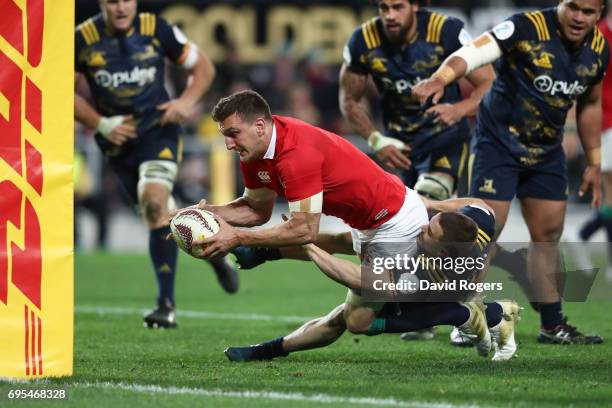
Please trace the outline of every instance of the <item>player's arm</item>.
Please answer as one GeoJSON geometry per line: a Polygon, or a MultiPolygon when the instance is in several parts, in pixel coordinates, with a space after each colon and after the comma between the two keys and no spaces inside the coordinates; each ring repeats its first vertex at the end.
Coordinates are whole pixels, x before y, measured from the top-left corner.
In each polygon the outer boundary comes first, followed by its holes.
{"type": "Polygon", "coordinates": [[[436,119],[450,126],[458,122],[464,118],[474,116],[478,111],[481,100],[491,87],[495,78],[495,73],[491,65],[487,65],[470,73],[466,78],[473,87],[473,90],[470,96],[454,104],[438,104],[429,108],[427,112],[437,114],[436,119]]]}
{"type": "Polygon", "coordinates": [[[488,210],[494,214],[493,209],[483,200],[478,198],[472,197],[458,198],[445,200],[441,201],[428,199],[422,196],[419,196],[425,205],[428,212],[456,212],[463,208],[467,206],[474,205],[488,210]]]}
{"type": "Polygon", "coordinates": [[[186,119],[191,113],[193,108],[202,96],[210,87],[215,76],[215,69],[213,64],[209,57],[197,48],[195,44],[189,43],[186,52],[188,55],[184,57],[185,61],[181,65],[189,70],[189,78],[185,89],[179,98],[167,102],[158,106],[159,110],[166,110],[160,121],[160,124],[173,123],[178,123],[186,119]]]}
{"type": "Polygon", "coordinates": [[[263,188],[259,189],[250,189],[246,188],[243,196],[235,200],[223,205],[211,205],[207,204],[206,200],[201,200],[197,207],[215,214],[232,226],[243,227],[254,227],[267,223],[271,217],[275,202],[276,194],[271,190],[263,188]]]}
{"type": "Polygon", "coordinates": [[[314,196],[298,201],[289,203],[291,217],[287,220],[276,226],[259,230],[239,230],[231,227],[223,219],[219,219],[221,226],[219,232],[211,237],[201,241],[194,241],[193,245],[203,245],[204,249],[201,258],[213,258],[224,254],[237,246],[279,247],[303,245],[314,242],[317,237],[322,207],[322,191],[314,196]]]}
{"type": "Polygon", "coordinates": [[[339,99],[340,109],[343,115],[348,121],[356,132],[366,140],[383,164],[394,169],[408,169],[411,163],[407,156],[409,151],[409,147],[399,140],[385,136],[375,128],[364,101],[368,80],[368,75],[352,71],[345,62],[340,69],[340,82],[339,99]]]}
{"type": "Polygon", "coordinates": [[[413,92],[423,104],[431,97],[435,105],[442,97],[446,86],[484,66],[492,63],[502,56],[502,50],[497,42],[491,33],[487,32],[471,42],[465,45],[449,56],[435,73],[430,78],[423,81],[418,84],[413,88],[413,92]]]}
{"type": "Polygon", "coordinates": [[[587,166],[584,172],[580,188],[579,195],[582,196],[590,190],[592,194],[591,207],[598,207],[601,203],[601,143],[602,121],[602,109],[601,105],[602,93],[602,82],[588,89],[586,93],[580,96],[577,101],[576,117],[577,121],[577,129],[587,161],[587,166]]]}
{"type": "Polygon", "coordinates": [[[120,115],[109,117],[105,117],[101,115],[90,105],[88,101],[76,92],[78,88],[85,85],[85,80],[82,74],[75,72],[75,84],[74,109],[75,119],[90,129],[94,129],[111,142],[116,145],[121,145],[128,140],[136,137],[136,129],[132,124],[128,123],[132,118],[131,116],[124,116],[120,115]]]}
{"type": "Polygon", "coordinates": [[[359,265],[349,261],[335,257],[314,244],[308,244],[303,247],[307,255],[323,273],[331,279],[350,289],[361,289],[361,270],[359,265]]]}

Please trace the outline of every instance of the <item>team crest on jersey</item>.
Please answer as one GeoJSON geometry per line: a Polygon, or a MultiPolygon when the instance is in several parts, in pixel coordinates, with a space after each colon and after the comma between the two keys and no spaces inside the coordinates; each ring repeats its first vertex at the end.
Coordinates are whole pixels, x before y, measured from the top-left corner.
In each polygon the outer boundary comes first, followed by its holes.
{"type": "Polygon", "coordinates": [[[145,50],[141,52],[136,53],[131,57],[136,61],[142,61],[158,57],[159,55],[156,51],[153,45],[146,45],[145,50]]]}
{"type": "Polygon", "coordinates": [[[535,65],[541,68],[551,69],[553,68],[551,60],[554,56],[553,54],[545,52],[544,52],[539,56],[541,57],[537,58],[533,61],[534,65],[535,65]]]}
{"type": "Polygon", "coordinates": [[[99,67],[106,66],[107,63],[104,57],[104,52],[94,51],[88,55],[87,61],[87,65],[90,66],[95,67],[99,67]]]}
{"type": "Polygon", "coordinates": [[[271,177],[268,171],[259,171],[258,174],[258,176],[261,182],[264,183],[271,183],[271,177]]]}
{"type": "Polygon", "coordinates": [[[479,191],[484,193],[495,194],[497,190],[493,187],[494,181],[493,179],[485,179],[483,184],[484,185],[479,188],[479,191]]]}
{"type": "Polygon", "coordinates": [[[598,73],[598,65],[594,63],[589,70],[585,65],[580,65],[576,68],[576,72],[578,76],[585,77],[596,77],[598,73]]]}

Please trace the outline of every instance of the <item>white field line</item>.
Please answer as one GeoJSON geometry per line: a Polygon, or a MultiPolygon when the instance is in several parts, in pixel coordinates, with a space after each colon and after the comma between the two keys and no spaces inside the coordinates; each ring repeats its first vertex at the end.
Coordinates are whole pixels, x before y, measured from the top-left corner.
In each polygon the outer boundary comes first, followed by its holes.
{"type": "Polygon", "coordinates": [[[87,388],[121,390],[144,394],[187,395],[206,397],[235,398],[242,399],[260,399],[280,401],[295,401],[322,404],[344,404],[389,407],[416,408],[479,408],[479,405],[459,405],[448,403],[436,403],[421,401],[412,401],[393,398],[374,398],[348,397],[326,394],[314,394],[292,393],[260,390],[234,391],[215,389],[180,387],[164,387],[156,385],[145,385],[107,382],[79,383],[66,384],[72,388],[87,388]]]}
{"type": "MultiPolygon", "coordinates": [[[[201,319],[236,320],[245,321],[273,321],[295,323],[303,323],[312,319],[314,317],[300,316],[289,316],[277,315],[255,314],[225,313],[215,312],[182,310],[180,309],[176,312],[178,317],[201,319]]],[[[80,314],[115,315],[142,315],[148,311],[144,309],[116,307],[107,307],[83,305],[81,306],[75,306],[75,313],[80,314]]]]}

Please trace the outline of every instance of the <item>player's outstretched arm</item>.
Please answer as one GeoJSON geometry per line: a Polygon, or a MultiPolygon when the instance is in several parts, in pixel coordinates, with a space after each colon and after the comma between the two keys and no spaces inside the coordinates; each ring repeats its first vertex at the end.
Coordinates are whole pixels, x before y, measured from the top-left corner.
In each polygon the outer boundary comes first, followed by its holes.
{"type": "Polygon", "coordinates": [[[413,88],[413,92],[424,105],[431,96],[433,104],[437,104],[444,94],[444,88],[451,83],[471,73],[479,68],[492,63],[502,55],[502,51],[496,41],[491,34],[487,32],[449,56],[436,72],[428,79],[420,82],[413,88]]]}
{"type": "Polygon", "coordinates": [[[602,121],[602,109],[601,105],[602,91],[602,84],[600,83],[591,88],[577,100],[577,106],[576,113],[578,133],[587,159],[587,166],[584,172],[580,188],[579,195],[582,196],[591,190],[592,195],[591,206],[597,208],[601,203],[601,143],[602,121]]]}
{"type": "Polygon", "coordinates": [[[456,212],[465,207],[471,205],[475,205],[481,207],[490,211],[494,216],[494,211],[484,200],[477,198],[472,197],[458,198],[450,199],[441,201],[435,200],[431,200],[424,197],[420,196],[425,205],[428,212],[456,212]]]}
{"type": "Polygon", "coordinates": [[[487,65],[470,73],[466,78],[474,88],[470,96],[454,104],[438,104],[429,108],[427,112],[436,114],[438,120],[449,126],[452,126],[464,118],[476,115],[481,101],[484,96],[490,89],[495,78],[495,73],[492,65],[487,65]]]}
{"type": "Polygon", "coordinates": [[[363,74],[354,72],[345,64],[342,65],[340,72],[340,80],[339,101],[341,112],[358,134],[368,141],[369,146],[373,149],[380,161],[385,165],[394,169],[408,169],[411,163],[408,157],[410,148],[401,141],[384,135],[375,128],[364,101],[364,96],[367,88],[368,76],[363,74]]]}
{"type": "Polygon", "coordinates": [[[308,256],[323,273],[331,279],[350,289],[361,289],[361,273],[360,266],[350,261],[338,258],[332,255],[313,244],[308,244],[303,247],[308,256]]]}

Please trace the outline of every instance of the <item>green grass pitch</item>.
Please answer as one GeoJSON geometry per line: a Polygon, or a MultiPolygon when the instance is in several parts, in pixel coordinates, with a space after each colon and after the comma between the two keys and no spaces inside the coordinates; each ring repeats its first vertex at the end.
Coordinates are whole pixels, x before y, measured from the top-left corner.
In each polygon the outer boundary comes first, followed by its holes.
{"type": "Polygon", "coordinates": [[[226,346],[252,344],[288,333],[309,317],[322,315],[343,301],[346,291],[325,277],[309,263],[285,261],[269,263],[255,270],[241,272],[241,288],[237,295],[226,295],[218,285],[208,265],[181,254],[176,288],[179,326],[177,330],[148,330],[142,327],[142,310],[152,307],[156,289],[147,255],[77,254],[75,260],[75,322],[74,377],[33,384],[14,384],[0,381],[0,406],[42,406],[40,401],[8,401],[7,390],[18,388],[62,388],[67,390],[68,400],[55,404],[74,407],[166,407],[219,406],[226,407],[263,406],[402,406],[406,407],[509,406],[612,406],[612,328],[608,303],[566,304],[565,310],[573,322],[586,331],[597,331],[607,339],[601,346],[545,346],[536,344],[538,316],[526,306],[518,331],[519,349],[518,358],[500,364],[479,358],[474,350],[453,348],[448,343],[448,328],[440,328],[436,340],[426,342],[403,342],[395,335],[363,337],[346,334],[336,343],[326,348],[294,354],[274,361],[242,364],[230,363],[222,353],[226,346]]]}

